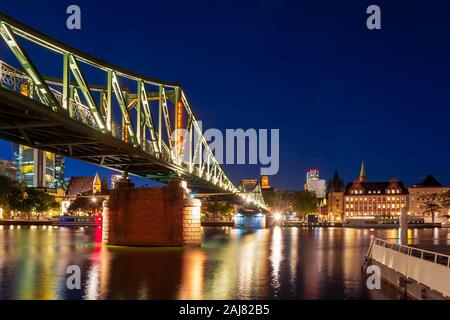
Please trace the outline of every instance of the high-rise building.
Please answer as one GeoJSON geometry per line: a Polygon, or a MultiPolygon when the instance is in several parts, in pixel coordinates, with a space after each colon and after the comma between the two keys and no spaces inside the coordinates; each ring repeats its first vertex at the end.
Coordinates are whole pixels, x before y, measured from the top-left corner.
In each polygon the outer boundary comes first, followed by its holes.
{"type": "Polygon", "coordinates": [[[408,200],[408,190],[404,187],[403,183],[394,178],[389,181],[377,182],[367,182],[366,173],[364,163],[362,163],[359,179],[347,184],[344,197],[344,207],[345,219],[358,218],[391,217],[399,216],[402,208],[407,208],[408,200]]]}
{"type": "Polygon", "coordinates": [[[310,191],[315,193],[317,198],[320,199],[324,199],[326,196],[326,181],[322,179],[320,179],[320,171],[316,169],[312,169],[312,170],[307,171],[306,179],[305,190],[310,191]]]}
{"type": "Polygon", "coordinates": [[[260,180],[260,183],[262,192],[269,192],[274,191],[274,188],[270,185],[269,178],[268,176],[262,176],[260,180]]]}
{"type": "Polygon", "coordinates": [[[307,170],[307,175],[306,180],[307,182],[312,181],[314,181],[319,180],[320,172],[320,171],[316,169],[312,169],[308,171],[307,170]]]}
{"type": "MultiPolygon", "coordinates": [[[[17,169],[17,180],[23,183],[28,187],[35,187],[56,188],[60,186],[59,181],[56,183],[55,179],[56,177],[56,162],[55,155],[49,152],[40,150],[26,146],[16,145],[14,153],[15,162],[17,169]]],[[[64,162],[59,159],[58,179],[61,179],[60,175],[64,172],[63,166],[64,162]]]]}
{"type": "Polygon", "coordinates": [[[64,156],[59,155],[55,155],[55,180],[54,187],[57,189],[65,189],[64,170],[65,172],[65,160],[64,156]]]}

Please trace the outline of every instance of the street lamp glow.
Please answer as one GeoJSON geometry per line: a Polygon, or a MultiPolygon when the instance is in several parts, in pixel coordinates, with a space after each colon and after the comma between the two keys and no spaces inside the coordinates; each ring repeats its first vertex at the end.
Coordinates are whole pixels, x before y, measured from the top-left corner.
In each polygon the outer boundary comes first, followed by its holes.
{"type": "Polygon", "coordinates": [[[274,219],[277,221],[281,220],[281,214],[279,213],[275,213],[274,215],[274,219]]]}

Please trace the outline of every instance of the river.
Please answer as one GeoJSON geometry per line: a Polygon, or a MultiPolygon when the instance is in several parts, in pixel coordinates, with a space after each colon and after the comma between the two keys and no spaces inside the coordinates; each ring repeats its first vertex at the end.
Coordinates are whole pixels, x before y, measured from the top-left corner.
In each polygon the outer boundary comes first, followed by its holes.
{"type": "MultiPolygon", "coordinates": [[[[76,228],[33,226],[0,226],[0,299],[403,299],[402,295],[383,282],[380,290],[368,290],[361,272],[361,266],[370,241],[374,237],[397,240],[399,236],[398,230],[380,230],[337,228],[318,228],[310,229],[277,227],[253,231],[229,228],[202,228],[202,248],[150,248],[101,246],[101,228],[76,228]],[[67,268],[72,265],[79,266],[81,271],[81,289],[68,290],[67,285],[67,268]]],[[[409,243],[413,244],[431,240],[435,244],[450,244],[450,235],[447,229],[409,229],[409,243]]]]}

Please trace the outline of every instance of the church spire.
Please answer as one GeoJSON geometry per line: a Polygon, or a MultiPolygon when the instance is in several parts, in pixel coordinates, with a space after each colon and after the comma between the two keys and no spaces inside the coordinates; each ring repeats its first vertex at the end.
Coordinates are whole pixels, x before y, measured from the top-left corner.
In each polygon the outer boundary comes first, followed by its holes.
{"type": "Polygon", "coordinates": [[[362,163],[361,167],[359,180],[362,182],[366,181],[366,174],[364,162],[363,160],[362,163]]]}

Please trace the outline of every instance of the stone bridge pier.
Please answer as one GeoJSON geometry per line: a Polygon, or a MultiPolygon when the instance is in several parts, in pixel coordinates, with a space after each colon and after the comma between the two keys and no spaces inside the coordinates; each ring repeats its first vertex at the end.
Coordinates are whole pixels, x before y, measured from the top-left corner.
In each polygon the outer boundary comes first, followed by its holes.
{"type": "Polygon", "coordinates": [[[111,190],[109,200],[105,200],[103,212],[103,242],[110,245],[133,246],[201,246],[200,200],[187,198],[185,182],[180,180],[170,181],[165,188],[135,188],[128,179],[118,184],[116,189],[111,190]]]}

